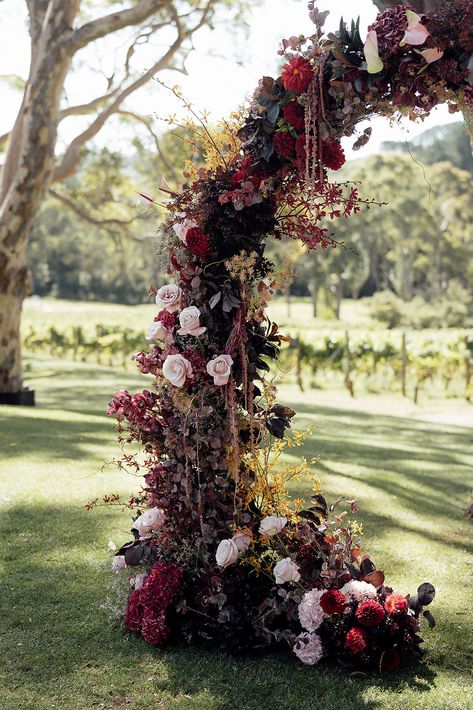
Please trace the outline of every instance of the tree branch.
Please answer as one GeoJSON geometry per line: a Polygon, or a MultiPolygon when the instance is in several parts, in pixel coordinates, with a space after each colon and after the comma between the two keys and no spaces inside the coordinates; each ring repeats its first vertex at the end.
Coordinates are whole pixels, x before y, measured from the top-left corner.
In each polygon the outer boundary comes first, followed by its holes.
{"type": "Polygon", "coordinates": [[[141,0],[135,7],[113,13],[90,22],[75,30],[68,45],[69,50],[74,53],[88,44],[102,37],[129,26],[136,25],[144,21],[154,14],[170,5],[171,0],[141,0]]]}
{"type": "Polygon", "coordinates": [[[179,31],[177,38],[161,58],[147,71],[140,77],[125,88],[105,110],[100,113],[87,129],[73,139],[63,156],[61,162],[57,165],[53,175],[53,183],[62,180],[74,173],[80,160],[80,150],[82,146],[96,135],[111,116],[119,111],[121,105],[126,98],[150,80],[154,74],[163,69],[168,67],[171,60],[189,33],[179,31]]]}
{"type": "Polygon", "coordinates": [[[139,220],[146,219],[141,215],[137,215],[127,220],[122,220],[114,218],[102,219],[95,217],[88,212],[80,205],[69,196],[59,192],[49,187],[49,194],[68,208],[83,220],[97,227],[102,228],[112,236],[115,237],[118,235],[126,235],[126,237],[139,242],[144,241],[148,236],[140,238],[133,234],[129,227],[139,220]]]}
{"type": "Polygon", "coordinates": [[[142,123],[146,128],[153,139],[155,144],[156,150],[160,157],[166,169],[175,181],[179,181],[179,177],[174,167],[167,159],[161,148],[158,136],[154,131],[152,127],[152,120],[145,116],[140,115],[132,111],[121,109],[118,113],[123,116],[131,118],[136,121],[142,123]]]}

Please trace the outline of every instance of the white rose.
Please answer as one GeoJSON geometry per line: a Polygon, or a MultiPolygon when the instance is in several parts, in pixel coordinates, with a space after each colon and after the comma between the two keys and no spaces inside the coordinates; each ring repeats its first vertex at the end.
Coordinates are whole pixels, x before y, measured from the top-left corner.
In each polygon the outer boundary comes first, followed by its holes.
{"type": "Polygon", "coordinates": [[[218,565],[223,568],[233,564],[237,561],[239,551],[237,545],[233,539],[225,539],[220,542],[217,549],[216,554],[216,560],[218,565]]]}
{"type": "Polygon", "coordinates": [[[191,377],[193,373],[191,363],[180,354],[176,354],[174,355],[168,355],[165,360],[163,366],[163,375],[170,383],[179,388],[184,386],[187,377],[191,377]]]}
{"type": "Polygon", "coordinates": [[[247,551],[251,542],[251,537],[247,533],[241,532],[234,535],[232,539],[236,545],[239,552],[243,553],[247,551]]]}
{"type": "Polygon", "coordinates": [[[287,518],[285,517],[268,516],[263,519],[260,524],[259,528],[259,532],[264,534],[269,537],[273,536],[281,532],[281,531],[285,526],[287,522],[287,518]]]}
{"type": "Polygon", "coordinates": [[[296,582],[300,581],[299,567],[288,557],[281,560],[274,566],[273,573],[275,578],[276,584],[282,584],[293,581],[296,582]]]}
{"type": "Polygon", "coordinates": [[[175,233],[180,240],[185,243],[185,240],[187,232],[190,229],[197,226],[197,223],[194,221],[189,219],[185,219],[181,222],[177,222],[173,225],[173,229],[175,233]]]}
{"type": "Polygon", "coordinates": [[[205,327],[200,327],[200,310],[195,306],[190,306],[182,310],[182,311],[179,315],[179,320],[181,327],[177,332],[180,335],[187,335],[200,336],[208,329],[205,327]]]}
{"type": "Polygon", "coordinates": [[[132,528],[138,531],[140,537],[144,537],[151,531],[159,530],[165,522],[165,512],[161,509],[156,507],[148,510],[137,518],[134,522],[132,528]]]}
{"type": "Polygon", "coordinates": [[[113,557],[112,564],[112,570],[117,573],[122,570],[126,568],[125,556],[123,555],[116,555],[113,557]]]}
{"type": "Polygon", "coordinates": [[[156,304],[167,310],[170,314],[180,309],[180,303],[182,296],[182,290],[175,284],[168,284],[163,286],[157,291],[156,298],[156,304]]]}
{"type": "Polygon", "coordinates": [[[209,375],[211,375],[214,379],[214,384],[220,386],[227,384],[230,376],[231,368],[233,361],[229,355],[219,355],[209,361],[206,368],[209,375]]]}
{"type": "Polygon", "coordinates": [[[165,340],[168,334],[168,331],[160,320],[152,323],[149,327],[146,337],[146,340],[153,342],[165,340]]]}

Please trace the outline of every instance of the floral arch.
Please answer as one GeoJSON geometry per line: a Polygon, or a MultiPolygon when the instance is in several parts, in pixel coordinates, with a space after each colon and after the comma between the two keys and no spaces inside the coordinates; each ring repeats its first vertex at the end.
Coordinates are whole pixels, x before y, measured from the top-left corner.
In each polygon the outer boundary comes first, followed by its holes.
{"type": "MultiPolygon", "coordinates": [[[[132,526],[133,540],[123,545],[114,558],[114,570],[132,570],[124,625],[157,647],[174,640],[225,648],[236,653],[276,648],[291,649],[306,664],[316,664],[323,656],[353,668],[390,670],[420,657],[419,617],[432,600],[436,591],[425,582],[412,597],[393,592],[360,546],[355,525],[329,507],[317,489],[312,491],[311,504],[289,498],[288,479],[310,472],[311,462],[284,468],[277,464],[285,445],[300,443],[301,433],[287,435],[294,412],[277,402],[275,389],[264,379],[271,359],[276,359],[282,338],[264,312],[283,275],[275,273],[264,252],[267,239],[298,238],[308,249],[332,247],[335,243],[325,220],[347,218],[362,206],[355,186],[333,182],[326,170],[338,170],[346,160],[339,139],[354,134],[359,123],[371,115],[423,117],[438,103],[447,103],[452,111],[470,111],[473,105],[473,1],[452,0],[434,13],[420,16],[400,5],[379,14],[363,42],[356,22],[326,36],[322,30],[326,14],[309,5],[314,34],[285,40],[279,53],[285,62],[281,77],[260,80],[247,115],[236,130],[229,129],[221,146],[209,135],[209,166],[192,175],[180,194],[171,193],[163,238],[169,257],[170,283],[154,292],[159,310],[147,335],[151,347],[134,358],[140,371],[155,375],[154,388],[137,393],[116,392],[108,412],[117,417],[120,442],[139,442],[141,455],[126,454],[126,464],[145,474],[143,490],[129,504],[137,511],[132,526]]],[[[369,127],[356,138],[356,148],[369,140],[369,127]]]]}

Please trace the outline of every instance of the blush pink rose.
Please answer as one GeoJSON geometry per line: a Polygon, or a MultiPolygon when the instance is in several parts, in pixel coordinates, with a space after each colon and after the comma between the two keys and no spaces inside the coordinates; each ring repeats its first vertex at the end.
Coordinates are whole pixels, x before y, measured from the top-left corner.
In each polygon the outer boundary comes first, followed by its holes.
{"type": "Polygon", "coordinates": [[[155,507],[146,511],[134,521],[132,528],[138,531],[140,537],[144,537],[149,533],[160,529],[163,525],[165,521],[165,513],[161,508],[155,507]]]}
{"type": "Polygon", "coordinates": [[[163,376],[173,385],[180,388],[184,386],[187,377],[191,377],[193,373],[191,363],[180,354],[168,355],[165,360],[163,366],[163,376]]]}
{"type": "Polygon", "coordinates": [[[216,562],[220,567],[224,568],[233,564],[237,561],[238,556],[239,552],[236,542],[232,539],[225,539],[220,542],[217,549],[216,554],[216,562]]]}
{"type": "Polygon", "coordinates": [[[201,315],[199,309],[195,306],[189,306],[181,311],[179,317],[180,329],[176,332],[180,335],[184,335],[201,336],[208,328],[200,326],[200,317],[201,315]]]}
{"type": "Polygon", "coordinates": [[[227,384],[231,373],[231,367],[234,363],[230,355],[218,355],[207,363],[207,373],[214,378],[214,384],[218,386],[222,386],[227,384]]]}
{"type": "Polygon", "coordinates": [[[298,582],[300,579],[299,566],[288,557],[279,561],[274,567],[273,572],[276,584],[283,584],[287,582],[298,582]]]}
{"type": "Polygon", "coordinates": [[[156,304],[162,307],[170,313],[175,312],[180,309],[180,304],[182,296],[182,290],[175,284],[168,284],[163,286],[157,291],[156,298],[156,304]]]}
{"type": "Polygon", "coordinates": [[[148,331],[146,336],[146,340],[153,342],[161,341],[165,340],[169,332],[161,321],[156,321],[149,326],[148,331]]]}

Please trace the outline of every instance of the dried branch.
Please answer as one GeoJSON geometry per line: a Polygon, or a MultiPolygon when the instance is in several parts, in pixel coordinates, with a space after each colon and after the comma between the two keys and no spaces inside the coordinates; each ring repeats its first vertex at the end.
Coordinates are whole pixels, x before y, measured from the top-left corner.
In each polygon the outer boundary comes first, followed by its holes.
{"type": "Polygon", "coordinates": [[[174,166],[168,160],[164,152],[161,150],[160,143],[158,136],[153,129],[152,124],[152,119],[148,117],[140,115],[132,111],[126,110],[119,110],[118,114],[132,119],[144,125],[154,141],[157,153],[158,153],[168,173],[175,181],[179,181],[179,176],[174,166]]]}

